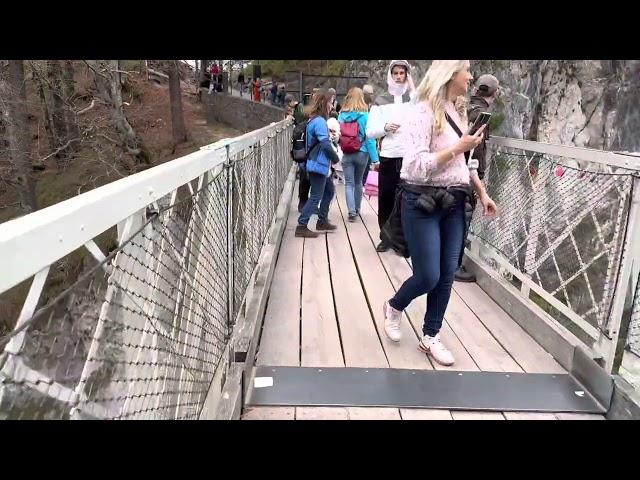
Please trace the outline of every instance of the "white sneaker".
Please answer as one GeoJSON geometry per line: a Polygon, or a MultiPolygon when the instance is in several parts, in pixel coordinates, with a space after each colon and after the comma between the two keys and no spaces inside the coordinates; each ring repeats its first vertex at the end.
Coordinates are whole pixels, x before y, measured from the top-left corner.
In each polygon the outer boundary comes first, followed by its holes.
{"type": "Polygon", "coordinates": [[[402,317],[402,312],[397,310],[390,306],[386,300],[383,306],[384,318],[384,329],[385,333],[389,339],[395,342],[399,342],[401,338],[400,322],[402,317]]]}
{"type": "Polygon", "coordinates": [[[426,354],[430,354],[436,362],[444,366],[451,366],[454,362],[454,358],[452,354],[441,342],[439,333],[433,337],[426,335],[423,336],[418,346],[419,350],[426,354]]]}

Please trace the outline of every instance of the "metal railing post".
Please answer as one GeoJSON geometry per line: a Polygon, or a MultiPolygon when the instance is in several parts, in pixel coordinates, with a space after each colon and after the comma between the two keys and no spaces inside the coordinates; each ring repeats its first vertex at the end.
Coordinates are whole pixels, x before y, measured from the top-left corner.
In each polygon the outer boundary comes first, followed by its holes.
{"type": "Polygon", "coordinates": [[[599,349],[602,353],[605,361],[605,368],[609,373],[616,374],[620,366],[626,341],[626,336],[632,312],[635,289],[640,269],[640,176],[635,175],[633,182],[631,200],[620,268],[613,297],[611,311],[606,331],[602,333],[599,343],[599,349]]]}
{"type": "Polygon", "coordinates": [[[226,145],[226,157],[225,167],[226,171],[227,219],[227,301],[227,330],[226,334],[230,338],[234,320],[233,316],[234,312],[234,264],[233,260],[234,256],[233,215],[233,184],[234,168],[231,159],[229,145],[226,145]]]}

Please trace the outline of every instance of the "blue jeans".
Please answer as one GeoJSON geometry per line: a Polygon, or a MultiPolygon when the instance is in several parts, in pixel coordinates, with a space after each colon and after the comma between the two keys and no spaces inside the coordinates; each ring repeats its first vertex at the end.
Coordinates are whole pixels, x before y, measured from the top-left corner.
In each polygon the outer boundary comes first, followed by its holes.
{"type": "Polygon", "coordinates": [[[343,170],[345,179],[346,189],[345,187],[346,201],[349,215],[354,216],[359,213],[362,199],[363,186],[360,181],[363,177],[364,172],[367,165],[369,155],[365,152],[358,152],[350,154],[344,154],[342,161],[343,170]]]}
{"type": "Polygon", "coordinates": [[[309,198],[304,207],[298,219],[298,225],[302,226],[306,226],[313,214],[318,214],[318,219],[323,220],[328,219],[329,206],[335,194],[335,190],[332,178],[326,176],[318,173],[308,172],[310,186],[310,191],[309,198]]]}
{"type": "Polygon", "coordinates": [[[413,267],[413,275],[406,280],[389,303],[394,309],[402,311],[417,297],[427,293],[427,307],[422,333],[433,336],[439,332],[450,297],[455,273],[457,269],[462,246],[465,225],[464,220],[464,201],[460,200],[455,206],[448,210],[438,209],[429,215],[414,204],[419,194],[403,191],[401,216],[404,235],[409,248],[413,267]]]}

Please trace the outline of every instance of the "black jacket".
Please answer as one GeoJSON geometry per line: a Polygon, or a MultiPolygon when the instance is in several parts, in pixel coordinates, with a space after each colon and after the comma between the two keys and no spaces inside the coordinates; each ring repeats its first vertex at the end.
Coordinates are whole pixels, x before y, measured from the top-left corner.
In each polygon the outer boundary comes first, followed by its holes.
{"type": "MultiPolygon", "coordinates": [[[[483,97],[477,96],[471,96],[467,112],[468,120],[471,125],[473,123],[481,112],[486,112],[490,111],[490,105],[483,97]]],[[[487,126],[483,140],[474,150],[472,158],[477,159],[479,163],[478,170],[478,175],[480,179],[483,179],[486,168],[486,140],[489,134],[489,126],[487,126]]]]}

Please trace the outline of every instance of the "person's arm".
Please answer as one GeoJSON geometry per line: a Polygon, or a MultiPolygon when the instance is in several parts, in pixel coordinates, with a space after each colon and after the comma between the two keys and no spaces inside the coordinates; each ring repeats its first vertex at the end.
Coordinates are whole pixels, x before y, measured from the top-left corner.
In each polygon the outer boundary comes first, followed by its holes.
{"type": "Polygon", "coordinates": [[[495,203],[489,196],[486,191],[482,182],[479,178],[476,171],[476,173],[470,176],[471,183],[474,189],[478,196],[478,199],[483,206],[483,215],[495,215],[497,211],[497,208],[495,203]]]}
{"type": "Polygon", "coordinates": [[[376,144],[376,139],[370,138],[366,135],[366,130],[369,120],[369,116],[370,115],[366,114],[359,118],[359,124],[361,129],[364,133],[364,142],[366,150],[371,160],[372,164],[376,164],[379,163],[379,157],[376,144]]]}
{"type": "Polygon", "coordinates": [[[368,138],[375,139],[382,137],[386,134],[385,127],[384,115],[384,111],[381,107],[377,105],[373,105],[370,110],[368,119],[366,127],[366,135],[368,138]]]}
{"type": "Polygon", "coordinates": [[[407,166],[407,170],[412,177],[421,178],[428,178],[433,170],[444,167],[457,156],[473,148],[481,139],[484,128],[479,129],[475,135],[471,136],[466,134],[453,146],[434,152],[430,151],[431,133],[433,129],[434,116],[432,111],[421,105],[415,109],[406,123],[405,131],[407,146],[407,152],[402,164],[407,166]]]}

